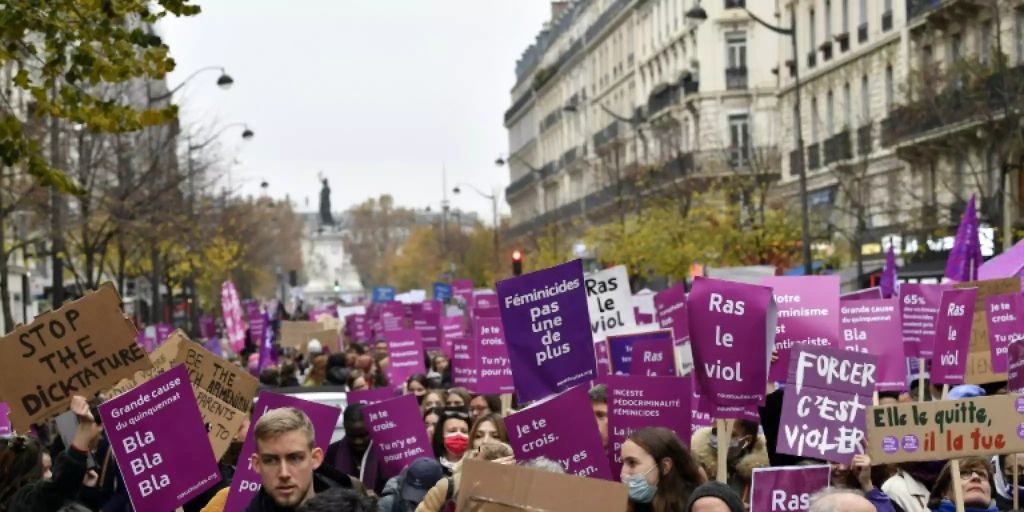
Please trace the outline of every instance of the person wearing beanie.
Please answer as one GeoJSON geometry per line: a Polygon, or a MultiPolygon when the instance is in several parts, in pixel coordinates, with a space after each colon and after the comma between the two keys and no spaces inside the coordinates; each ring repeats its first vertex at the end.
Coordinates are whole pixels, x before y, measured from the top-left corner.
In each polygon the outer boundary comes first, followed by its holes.
{"type": "Polygon", "coordinates": [[[684,512],[745,512],[744,505],[739,495],[729,486],[716,481],[711,481],[696,488],[691,494],[684,512]]]}

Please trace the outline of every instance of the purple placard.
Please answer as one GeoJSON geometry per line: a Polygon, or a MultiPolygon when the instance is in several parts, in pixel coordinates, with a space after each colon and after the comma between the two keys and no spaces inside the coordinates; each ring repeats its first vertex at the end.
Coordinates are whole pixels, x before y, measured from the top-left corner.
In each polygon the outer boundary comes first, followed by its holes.
{"type": "Polygon", "coordinates": [[[658,340],[654,339],[636,340],[632,347],[633,359],[630,366],[630,375],[636,375],[654,377],[676,377],[675,350],[671,339],[658,340]]]}
{"type": "Polygon", "coordinates": [[[472,279],[455,279],[451,281],[452,289],[452,293],[455,298],[459,300],[468,307],[471,306],[472,298],[473,297],[474,283],[472,279]]]}
{"type": "Polygon", "coordinates": [[[708,411],[701,409],[700,405],[701,401],[696,389],[695,383],[692,376],[690,377],[691,397],[691,435],[701,428],[709,428],[714,426],[715,421],[713,415],[708,411]]]}
{"type": "Polygon", "coordinates": [[[830,485],[830,468],[827,464],[818,466],[770,467],[754,468],[751,485],[750,510],[758,512],[809,512],[810,496],[830,485]]]}
{"type": "Polygon", "coordinates": [[[476,345],[471,338],[463,336],[454,336],[448,339],[452,340],[453,355],[451,359],[452,377],[452,384],[456,386],[466,387],[471,389],[475,389],[478,379],[478,368],[476,353],[476,345]]]}
{"type": "Polygon", "coordinates": [[[611,365],[610,356],[607,343],[607,340],[601,340],[594,343],[594,348],[598,377],[610,374],[611,372],[611,365]]]}
{"type": "Polygon", "coordinates": [[[842,301],[840,308],[842,335],[841,349],[873,354],[877,357],[876,391],[904,391],[908,389],[906,360],[901,335],[900,308],[898,298],[842,301]]]}
{"type": "Polygon", "coordinates": [[[221,339],[217,337],[213,337],[208,339],[204,346],[207,350],[219,357],[224,358],[223,351],[221,343],[221,339]]]}
{"type": "Polygon", "coordinates": [[[840,302],[876,299],[883,299],[880,287],[874,287],[843,294],[840,297],[840,302]]]}
{"type": "Polygon", "coordinates": [[[902,333],[908,357],[930,358],[932,356],[941,294],[945,287],[937,284],[924,284],[902,283],[899,290],[901,309],[902,333]]]}
{"type": "Polygon", "coordinates": [[[260,305],[257,301],[246,301],[244,304],[244,309],[246,313],[246,318],[250,339],[255,347],[260,347],[264,336],[265,328],[262,322],[263,316],[260,305]]]}
{"type": "Polygon", "coordinates": [[[971,335],[977,288],[943,290],[941,296],[931,364],[930,376],[932,384],[943,384],[958,385],[964,383],[966,367],[971,335]]]}
{"type": "Polygon", "coordinates": [[[608,409],[608,450],[610,468],[613,475],[619,474],[621,467],[621,447],[625,440],[633,431],[647,427],[665,427],[675,432],[683,443],[688,446],[691,436],[691,406],[692,392],[690,379],[672,379],[657,377],[612,375],[603,380],[607,387],[608,409]]]}
{"type": "Polygon", "coordinates": [[[134,510],[170,511],[189,501],[221,481],[221,475],[211,446],[206,440],[207,434],[185,365],[178,365],[131,390],[100,405],[99,409],[115,459],[121,471],[134,510]]]}
{"type": "Polygon", "coordinates": [[[224,333],[227,337],[230,343],[232,350],[236,353],[241,353],[245,344],[245,330],[241,306],[234,283],[230,281],[226,281],[222,283],[221,296],[221,306],[224,325],[224,333]]]}
{"type": "Polygon", "coordinates": [[[154,346],[159,346],[173,333],[174,329],[173,325],[166,323],[159,323],[155,325],[156,337],[154,346]]]}
{"type": "Polygon", "coordinates": [[[0,402],[0,436],[9,435],[12,431],[12,427],[8,415],[10,412],[10,408],[8,404],[4,402],[0,402]]]}
{"type": "Polygon", "coordinates": [[[633,348],[634,343],[642,341],[650,341],[667,342],[671,352],[672,348],[672,332],[668,329],[617,335],[611,335],[607,337],[612,373],[618,375],[624,375],[639,374],[631,371],[633,348]]]}
{"type": "Polygon", "coordinates": [[[363,412],[370,437],[383,463],[385,477],[390,478],[399,474],[408,464],[421,457],[432,457],[432,449],[416,398],[412,395],[407,395],[365,406],[363,412]]]}
{"type": "Polygon", "coordinates": [[[420,333],[414,330],[404,330],[384,331],[383,338],[387,344],[388,356],[387,376],[392,386],[402,385],[411,376],[419,373],[426,374],[423,345],[420,333]]]}
{"type": "Polygon", "coordinates": [[[634,315],[637,326],[644,326],[648,325],[655,324],[655,318],[653,314],[645,313],[641,312],[638,308],[634,307],[634,315]]]}
{"type": "Polygon", "coordinates": [[[505,418],[510,442],[517,460],[524,461],[543,456],[560,463],[568,474],[613,480],[604,452],[598,427],[594,417],[586,386],[577,386],[560,394],[515,413],[505,418]]]}
{"type": "Polygon", "coordinates": [[[1024,306],[1024,298],[1019,294],[1004,294],[986,297],[986,315],[992,363],[992,373],[1005,373],[1008,369],[1008,346],[1012,343],[1024,339],[1024,318],[1021,313],[1024,306]]]}
{"type": "Polygon", "coordinates": [[[804,345],[793,353],[786,383],[777,446],[777,452],[846,464],[850,463],[854,455],[863,453],[863,442],[865,438],[867,408],[872,405],[878,359],[873,355],[833,348],[804,345]]]}
{"type": "Polygon", "coordinates": [[[655,294],[654,301],[656,316],[659,326],[673,331],[673,338],[678,345],[689,341],[688,317],[686,307],[686,296],[682,282],[655,294]]]}
{"type": "Polygon", "coordinates": [[[412,313],[411,320],[413,329],[420,333],[425,351],[441,351],[441,335],[440,324],[441,320],[440,313],[436,311],[428,311],[425,309],[417,313],[412,313]]]}
{"type": "Polygon", "coordinates": [[[441,339],[441,352],[450,359],[454,357],[454,339],[464,337],[465,333],[464,321],[462,316],[455,316],[451,317],[442,317],[440,321],[441,339]]]}
{"type": "Polygon", "coordinates": [[[498,282],[497,287],[501,317],[504,327],[518,401],[522,403],[538,400],[596,378],[596,363],[589,321],[587,296],[583,283],[582,261],[577,259],[554,267],[498,282]]]}
{"type": "Polygon", "coordinates": [[[302,410],[309,418],[314,427],[315,443],[318,448],[326,452],[342,411],[336,407],[300,399],[295,397],[263,391],[258,396],[249,430],[239,456],[238,463],[223,512],[243,512],[261,488],[261,477],[252,466],[251,460],[256,451],[254,428],[259,418],[269,410],[285,407],[292,407],[302,410]]]}
{"type": "Polygon", "coordinates": [[[366,404],[373,404],[397,397],[397,390],[393,387],[388,387],[376,388],[359,391],[349,391],[346,395],[346,399],[349,404],[353,403],[366,404]]]}
{"type": "Polygon", "coordinates": [[[473,320],[476,348],[476,360],[478,364],[477,381],[475,389],[477,393],[491,394],[514,393],[514,384],[501,319],[494,317],[478,317],[473,320]]]}
{"type": "Polygon", "coordinates": [[[211,315],[201,315],[199,323],[200,334],[202,338],[209,339],[216,336],[216,326],[214,317],[211,315]]]}
{"type": "Polygon", "coordinates": [[[1024,341],[1009,343],[1008,350],[1008,393],[1020,393],[1024,392],[1024,341]]]}
{"type": "Polygon", "coordinates": [[[716,418],[742,418],[744,410],[764,402],[771,345],[775,328],[775,315],[771,289],[767,287],[714,279],[698,278],[694,281],[687,305],[691,342],[698,392],[714,404],[716,418]]]}
{"type": "Polygon", "coordinates": [[[155,327],[152,329],[142,329],[137,332],[136,339],[136,343],[143,348],[143,349],[147,354],[152,352],[157,346],[155,331],[155,327]],[[152,335],[148,334],[151,332],[155,334],[152,335]]]}
{"type": "Polygon", "coordinates": [[[778,320],[776,330],[774,348],[778,353],[778,360],[770,366],[769,379],[776,382],[785,379],[789,361],[789,354],[796,345],[829,346],[838,346],[840,337],[839,328],[839,299],[840,279],[838,275],[825,276],[771,277],[763,279],[762,284],[772,288],[777,309],[778,320]]]}

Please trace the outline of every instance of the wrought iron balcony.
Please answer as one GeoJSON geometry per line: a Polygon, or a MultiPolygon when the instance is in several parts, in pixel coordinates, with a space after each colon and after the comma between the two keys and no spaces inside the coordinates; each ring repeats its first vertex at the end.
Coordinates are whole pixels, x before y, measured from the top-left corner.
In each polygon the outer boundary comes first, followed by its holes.
{"type": "Polygon", "coordinates": [[[618,137],[619,127],[619,121],[612,121],[610,124],[593,136],[593,142],[595,148],[601,147],[608,143],[613,141],[618,137]]]}
{"type": "Polygon", "coordinates": [[[789,171],[791,176],[799,176],[803,171],[803,153],[800,148],[792,150],[789,154],[789,171]]]}
{"type": "Polygon", "coordinates": [[[812,68],[816,67],[817,63],[817,59],[816,55],[818,50],[813,50],[808,53],[807,58],[807,67],[812,68]]]}
{"type": "Polygon", "coordinates": [[[821,167],[821,149],[819,143],[815,143],[807,146],[807,168],[809,171],[813,171],[821,167]]]}
{"type": "Polygon", "coordinates": [[[872,152],[873,146],[873,123],[869,122],[867,124],[862,126],[857,129],[857,151],[859,155],[864,156],[868,155],[872,152]]]}
{"type": "Polygon", "coordinates": [[[852,158],[852,143],[849,130],[844,130],[825,140],[824,147],[825,165],[852,158]]]}
{"type": "Polygon", "coordinates": [[[883,13],[881,23],[883,33],[891,30],[893,26],[893,13],[891,10],[883,13]]]}
{"type": "Polygon", "coordinates": [[[725,9],[738,8],[745,8],[745,0],[725,0],[725,9]]]}
{"type": "Polygon", "coordinates": [[[743,90],[748,88],[748,73],[746,67],[740,67],[736,68],[726,68],[726,84],[728,90],[743,90]]]}
{"type": "Polygon", "coordinates": [[[865,43],[868,39],[868,25],[866,22],[858,25],[858,43],[865,43]]]}

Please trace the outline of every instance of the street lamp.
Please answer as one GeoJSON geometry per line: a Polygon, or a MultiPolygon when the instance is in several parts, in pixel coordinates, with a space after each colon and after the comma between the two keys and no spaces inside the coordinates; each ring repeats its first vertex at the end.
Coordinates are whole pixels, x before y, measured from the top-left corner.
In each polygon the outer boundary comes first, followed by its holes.
{"type": "Polygon", "coordinates": [[[491,194],[487,194],[471,184],[465,183],[459,183],[452,189],[453,193],[457,195],[461,193],[461,187],[468,187],[482,197],[491,201],[492,205],[493,240],[495,258],[498,257],[499,243],[498,204],[498,195],[496,191],[491,194]]]}
{"type": "MultiPolygon", "coordinates": [[[[804,153],[805,149],[802,133],[801,96],[801,85],[799,77],[799,63],[797,47],[797,37],[795,8],[790,9],[791,25],[789,29],[773,25],[761,19],[744,6],[743,8],[749,17],[767,29],[790,38],[792,47],[795,106],[795,125],[797,153],[799,160],[799,188],[801,207],[802,241],[804,271],[806,275],[812,275],[812,260],[810,238],[809,213],[807,184],[804,153]]],[[[686,12],[687,18],[702,22],[708,18],[707,12],[698,5],[686,12]]]]}
{"type": "Polygon", "coordinates": [[[254,136],[254,132],[246,123],[240,122],[236,122],[225,125],[211,136],[201,143],[195,145],[189,144],[188,148],[190,152],[201,149],[216,140],[221,135],[231,128],[238,127],[242,127],[243,129],[241,136],[243,140],[250,141],[254,136]]]}
{"type": "Polygon", "coordinates": [[[216,85],[222,89],[227,90],[233,85],[234,81],[232,77],[227,74],[224,67],[216,66],[208,66],[197,70],[187,77],[179,84],[164,94],[157,96],[148,98],[151,104],[160,101],[165,100],[170,98],[186,84],[198,75],[204,72],[214,70],[219,70],[221,74],[216,81],[216,85]]]}

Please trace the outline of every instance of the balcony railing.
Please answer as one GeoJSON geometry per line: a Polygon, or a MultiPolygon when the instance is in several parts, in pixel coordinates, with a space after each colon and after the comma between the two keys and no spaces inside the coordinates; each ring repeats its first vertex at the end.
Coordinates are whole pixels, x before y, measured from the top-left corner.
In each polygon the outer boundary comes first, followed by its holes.
{"type": "Polygon", "coordinates": [[[540,125],[540,131],[545,131],[546,130],[561,120],[562,114],[562,109],[558,108],[550,112],[542,121],[540,125]]]}
{"type": "Polygon", "coordinates": [[[873,123],[869,122],[868,124],[862,126],[857,129],[857,151],[859,155],[864,156],[868,155],[872,152],[873,146],[873,138],[872,134],[873,130],[873,123]]]}
{"type": "Polygon", "coordinates": [[[559,160],[559,168],[563,168],[573,163],[578,157],[581,152],[578,147],[573,147],[562,154],[559,160]]]}
{"type": "Polygon", "coordinates": [[[612,121],[610,124],[593,136],[594,147],[597,148],[602,146],[616,139],[618,136],[619,121],[612,121]]]}
{"type": "Polygon", "coordinates": [[[675,104],[679,95],[679,88],[675,85],[665,85],[651,94],[648,99],[647,112],[648,116],[653,116],[658,112],[675,104]]]}
{"type": "Polygon", "coordinates": [[[789,170],[791,176],[799,176],[803,171],[803,152],[799,149],[794,149],[789,154],[789,170]]]}
{"type": "Polygon", "coordinates": [[[750,158],[750,150],[749,146],[741,146],[739,147],[730,147],[728,151],[728,159],[730,167],[734,169],[745,167],[749,164],[750,158]]]}
{"type": "Polygon", "coordinates": [[[883,12],[881,21],[882,31],[886,32],[892,29],[893,25],[893,13],[890,9],[890,11],[883,12]]]}
{"type": "Polygon", "coordinates": [[[738,8],[745,8],[745,0],[725,0],[725,9],[738,8]]]}
{"type": "Polygon", "coordinates": [[[699,89],[699,82],[690,78],[683,80],[681,84],[684,95],[693,94],[697,93],[699,89]]]}
{"type": "Polygon", "coordinates": [[[728,90],[740,90],[747,89],[748,85],[748,73],[746,67],[741,67],[737,68],[726,68],[726,84],[728,90]]]}
{"type": "Polygon", "coordinates": [[[539,177],[537,174],[531,171],[511,183],[506,188],[505,193],[506,197],[511,197],[521,192],[537,181],[539,177]]]}
{"type": "Polygon", "coordinates": [[[831,41],[826,41],[821,44],[819,48],[822,54],[823,58],[823,62],[827,62],[832,59],[833,51],[833,45],[831,41]]]}
{"type": "Polygon", "coordinates": [[[907,0],[906,9],[907,7],[907,20],[908,22],[914,18],[938,7],[943,0],[907,0]]]}
{"type": "Polygon", "coordinates": [[[817,55],[817,50],[813,50],[808,53],[807,58],[807,67],[812,68],[816,67],[817,61],[816,53],[817,55]]]}
{"type": "Polygon", "coordinates": [[[809,171],[813,171],[821,167],[821,152],[819,143],[815,143],[807,146],[807,168],[809,171]]]}
{"type": "Polygon", "coordinates": [[[858,43],[865,43],[868,39],[868,25],[865,21],[865,23],[858,25],[858,43]]]}
{"type": "Polygon", "coordinates": [[[844,32],[844,33],[836,35],[835,39],[839,46],[839,52],[845,52],[849,50],[850,44],[850,35],[848,32],[844,32]]]}
{"type": "Polygon", "coordinates": [[[852,149],[851,138],[849,130],[844,130],[825,140],[824,147],[824,155],[825,165],[852,158],[852,149]]]}
{"type": "Polygon", "coordinates": [[[520,97],[516,99],[512,106],[505,112],[504,119],[506,123],[518,113],[529,101],[533,96],[532,91],[527,91],[520,96],[520,97]]]}

